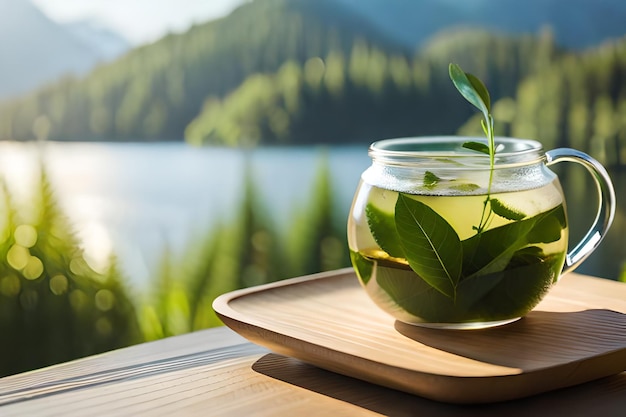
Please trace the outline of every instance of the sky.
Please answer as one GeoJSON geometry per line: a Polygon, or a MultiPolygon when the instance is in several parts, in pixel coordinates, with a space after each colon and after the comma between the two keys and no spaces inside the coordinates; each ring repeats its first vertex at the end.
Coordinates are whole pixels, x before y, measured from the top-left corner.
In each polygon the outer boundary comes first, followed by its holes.
{"type": "Polygon", "coordinates": [[[163,36],[169,32],[180,32],[185,30],[194,23],[206,21],[226,15],[238,5],[248,0],[29,0],[36,5],[51,19],[62,23],[85,19],[93,20],[119,33],[133,45],[138,45],[151,42],[163,36]]]}

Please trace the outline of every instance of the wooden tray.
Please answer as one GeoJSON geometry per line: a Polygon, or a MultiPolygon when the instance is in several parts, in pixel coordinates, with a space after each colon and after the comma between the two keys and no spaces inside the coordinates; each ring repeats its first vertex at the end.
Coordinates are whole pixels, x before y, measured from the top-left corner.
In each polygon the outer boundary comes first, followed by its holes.
{"type": "Polygon", "coordinates": [[[541,304],[526,317],[512,324],[485,330],[441,330],[421,328],[398,322],[377,308],[365,294],[351,268],[293,279],[224,294],[214,301],[213,307],[225,324],[249,340],[279,353],[294,357],[328,370],[439,401],[457,403],[484,403],[515,399],[577,384],[618,373],[626,369],[626,284],[574,274],[567,275],[555,286],[541,304]]]}

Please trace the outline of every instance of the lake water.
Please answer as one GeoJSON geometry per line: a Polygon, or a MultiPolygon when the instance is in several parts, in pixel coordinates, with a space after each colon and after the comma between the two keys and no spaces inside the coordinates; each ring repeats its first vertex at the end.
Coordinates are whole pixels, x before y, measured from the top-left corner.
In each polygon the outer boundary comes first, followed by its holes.
{"type": "MultiPolygon", "coordinates": [[[[239,149],[209,148],[194,148],[181,143],[137,144],[97,143],[23,143],[1,142],[0,147],[0,172],[5,176],[10,188],[19,197],[27,200],[40,154],[43,158],[61,206],[74,225],[88,256],[95,267],[104,263],[112,250],[120,258],[124,271],[136,288],[148,284],[164,248],[179,250],[199,231],[208,230],[219,221],[226,221],[240,200],[246,156],[251,161],[255,186],[261,190],[266,205],[278,225],[295,216],[297,209],[306,202],[323,154],[327,155],[336,195],[336,212],[339,220],[347,218],[350,203],[361,173],[370,163],[365,146],[322,148],[261,148],[245,152],[239,149]]],[[[614,226],[600,248],[576,271],[614,279],[619,276],[626,253],[623,237],[626,231],[623,214],[619,210],[614,226]]],[[[570,184],[564,184],[567,194],[571,228],[582,230],[590,221],[578,220],[590,217],[585,176],[572,175],[570,184]]],[[[613,176],[619,198],[626,183],[622,172],[613,176]]]]}

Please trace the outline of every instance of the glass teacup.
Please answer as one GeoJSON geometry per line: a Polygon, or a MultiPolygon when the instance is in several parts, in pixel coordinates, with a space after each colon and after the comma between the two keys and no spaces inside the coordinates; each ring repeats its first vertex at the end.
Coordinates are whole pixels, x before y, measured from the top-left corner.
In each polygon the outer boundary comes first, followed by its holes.
{"type": "Polygon", "coordinates": [[[497,152],[493,169],[487,156],[463,147],[463,143],[481,139],[458,137],[420,137],[385,140],[373,143],[368,151],[373,163],[363,174],[354,198],[348,222],[348,239],[352,263],[362,286],[378,306],[402,322],[430,327],[460,329],[491,327],[515,321],[533,309],[562,275],[575,269],[599,244],[612,222],[615,210],[615,196],[611,181],[605,169],[590,156],[572,149],[557,149],[545,152],[538,141],[496,137],[497,152]],[[565,200],[558,176],[547,167],[561,161],[579,162],[593,175],[600,199],[596,218],[581,242],[568,252],[568,224],[565,200]]]}

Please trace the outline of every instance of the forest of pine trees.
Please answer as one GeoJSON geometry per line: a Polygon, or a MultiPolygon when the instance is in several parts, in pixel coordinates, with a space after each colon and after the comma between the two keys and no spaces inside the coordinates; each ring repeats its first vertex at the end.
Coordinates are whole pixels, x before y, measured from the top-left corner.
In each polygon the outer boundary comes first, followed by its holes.
{"type": "Polygon", "coordinates": [[[0,139],[28,140],[34,138],[33,122],[44,119],[49,127],[49,140],[159,141],[184,139],[195,145],[235,146],[366,143],[386,137],[471,133],[476,125],[474,112],[456,97],[445,71],[449,62],[456,62],[485,81],[496,103],[496,120],[499,133],[537,139],[547,147],[571,146],[588,152],[608,165],[622,166],[626,158],[624,146],[626,131],[622,115],[626,107],[625,60],[626,39],[619,39],[579,52],[561,48],[548,28],[536,34],[506,36],[477,29],[453,30],[437,35],[415,52],[394,41],[355,14],[340,9],[330,0],[316,2],[272,0],[253,2],[227,17],[191,28],[187,33],[169,36],[153,44],[138,48],[115,62],[100,67],[83,79],[67,78],[28,95],[0,104],[0,139]]]}

